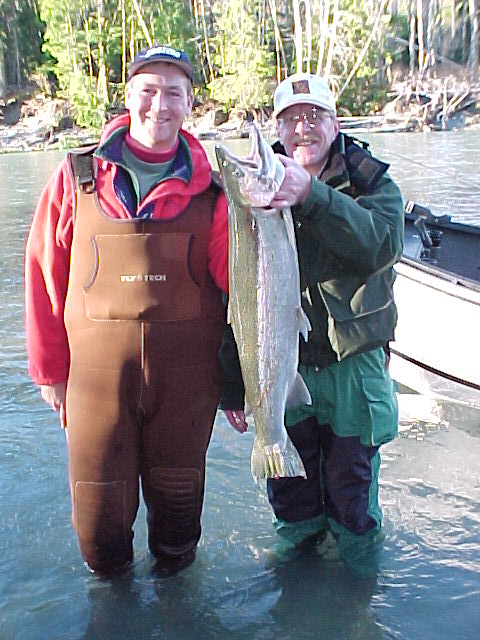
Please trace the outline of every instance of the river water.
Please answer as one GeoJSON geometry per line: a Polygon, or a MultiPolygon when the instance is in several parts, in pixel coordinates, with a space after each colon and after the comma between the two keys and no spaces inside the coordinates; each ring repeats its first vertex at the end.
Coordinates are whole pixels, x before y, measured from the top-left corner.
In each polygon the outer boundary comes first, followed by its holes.
{"type": "MultiPolygon", "coordinates": [[[[196,563],[182,573],[165,581],[153,578],[146,543],[143,506],[135,526],[136,561],[130,573],[115,580],[100,580],[84,568],[69,521],[66,445],[54,413],[43,403],[27,375],[23,325],[23,249],[35,201],[62,154],[53,152],[0,156],[0,536],[0,640],[178,639],[377,640],[469,640],[480,636],[480,420],[477,413],[463,407],[447,406],[421,396],[401,396],[401,433],[397,440],[383,447],[380,498],[383,506],[386,538],[377,574],[365,579],[339,561],[334,548],[290,557],[279,556],[264,487],[255,485],[249,471],[252,431],[241,437],[218,415],[208,457],[203,532],[196,563]]],[[[368,135],[374,153],[390,163],[406,199],[413,199],[472,224],[480,225],[480,135],[480,131],[368,135]]]]}

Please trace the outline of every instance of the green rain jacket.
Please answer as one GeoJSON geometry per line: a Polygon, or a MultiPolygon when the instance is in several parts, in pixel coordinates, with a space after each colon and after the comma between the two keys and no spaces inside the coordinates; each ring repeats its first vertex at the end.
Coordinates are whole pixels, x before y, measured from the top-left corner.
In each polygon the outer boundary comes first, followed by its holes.
{"type": "MultiPolygon", "coordinates": [[[[372,157],[362,144],[340,132],[332,147],[328,163],[320,179],[312,178],[311,192],[303,205],[292,208],[298,248],[303,307],[313,326],[307,343],[300,337],[300,370],[314,399],[313,406],[287,412],[287,425],[315,414],[319,423],[328,423],[341,436],[360,435],[363,444],[369,446],[388,441],[396,435],[397,415],[395,394],[385,366],[384,349],[393,338],[397,315],[392,289],[395,277],[393,266],[402,255],[404,227],[403,204],[399,189],[386,172],[389,166],[372,157]]],[[[225,379],[220,407],[224,409],[243,409],[243,386],[233,334],[226,331],[220,353],[225,379]]],[[[282,153],[282,148],[277,145],[273,148],[282,153]]]]}
{"type": "Polygon", "coordinates": [[[303,206],[293,208],[299,257],[303,306],[312,324],[312,330],[307,343],[301,342],[300,362],[309,365],[322,365],[385,345],[393,339],[397,315],[392,288],[395,277],[393,266],[402,255],[404,226],[403,205],[399,189],[386,172],[389,166],[371,157],[369,153],[344,134],[340,134],[334,144],[328,164],[320,179],[312,179],[312,189],[303,206]],[[330,343],[326,351],[325,333],[330,343]],[[328,349],[334,354],[329,358],[328,349]]]}

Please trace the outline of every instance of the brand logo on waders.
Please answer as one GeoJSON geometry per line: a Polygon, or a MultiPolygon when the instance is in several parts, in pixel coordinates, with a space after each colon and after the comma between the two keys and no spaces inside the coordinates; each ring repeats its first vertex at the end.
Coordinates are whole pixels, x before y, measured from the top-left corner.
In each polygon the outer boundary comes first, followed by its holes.
{"type": "Polygon", "coordinates": [[[167,280],[167,276],[163,274],[135,274],[131,275],[120,275],[120,282],[159,282],[167,280]]]}

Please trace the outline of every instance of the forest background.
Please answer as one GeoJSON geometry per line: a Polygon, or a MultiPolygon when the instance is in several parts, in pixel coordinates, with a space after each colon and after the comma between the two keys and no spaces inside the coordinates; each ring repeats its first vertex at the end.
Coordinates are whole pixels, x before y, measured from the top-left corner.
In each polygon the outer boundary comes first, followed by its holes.
{"type": "Polygon", "coordinates": [[[295,71],[306,71],[322,75],[329,81],[337,97],[340,115],[363,115],[379,112],[391,97],[391,89],[396,73],[402,73],[410,86],[423,79],[435,76],[445,64],[473,83],[479,80],[479,0],[0,0],[0,104],[7,105],[23,88],[35,86],[46,96],[59,97],[69,105],[70,114],[80,126],[100,128],[109,113],[122,103],[127,68],[137,51],[153,43],[172,45],[186,50],[196,66],[195,87],[197,103],[215,101],[225,112],[269,109],[275,84],[295,71]]]}

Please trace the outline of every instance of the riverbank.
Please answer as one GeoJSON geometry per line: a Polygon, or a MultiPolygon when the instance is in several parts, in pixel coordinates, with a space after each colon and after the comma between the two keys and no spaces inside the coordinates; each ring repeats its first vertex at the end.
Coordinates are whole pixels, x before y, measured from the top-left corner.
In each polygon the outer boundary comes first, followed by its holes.
{"type": "MultiPolygon", "coordinates": [[[[0,125],[0,153],[28,152],[65,149],[97,142],[98,136],[97,131],[81,128],[75,125],[55,131],[52,127],[36,120],[25,119],[13,125],[0,125]]],[[[402,117],[395,117],[379,116],[351,117],[339,118],[342,131],[352,134],[403,132],[441,130],[441,126],[434,128],[428,125],[419,127],[417,122],[413,122],[402,117]]],[[[248,137],[249,119],[228,122],[217,126],[209,126],[202,122],[196,122],[193,118],[185,122],[185,129],[201,140],[221,140],[236,139],[248,137]]],[[[448,126],[449,130],[461,128],[480,129],[480,116],[473,116],[467,119],[456,122],[456,126],[448,126]]],[[[271,118],[261,123],[261,128],[267,137],[275,137],[275,124],[271,118]]]]}
{"type": "MultiPolygon", "coordinates": [[[[341,130],[352,134],[450,130],[468,128],[480,128],[480,85],[471,85],[450,76],[446,78],[417,82],[414,87],[407,81],[398,82],[393,86],[392,99],[379,114],[364,116],[339,115],[341,130]]],[[[97,131],[79,127],[72,116],[72,109],[66,100],[50,99],[41,94],[33,94],[4,105],[0,119],[0,153],[65,149],[95,142],[98,138],[97,131]]],[[[185,129],[201,140],[224,140],[248,137],[249,125],[253,119],[257,122],[267,137],[275,137],[275,124],[271,116],[271,109],[226,112],[221,105],[211,102],[196,105],[191,116],[185,120],[185,129]]]]}

